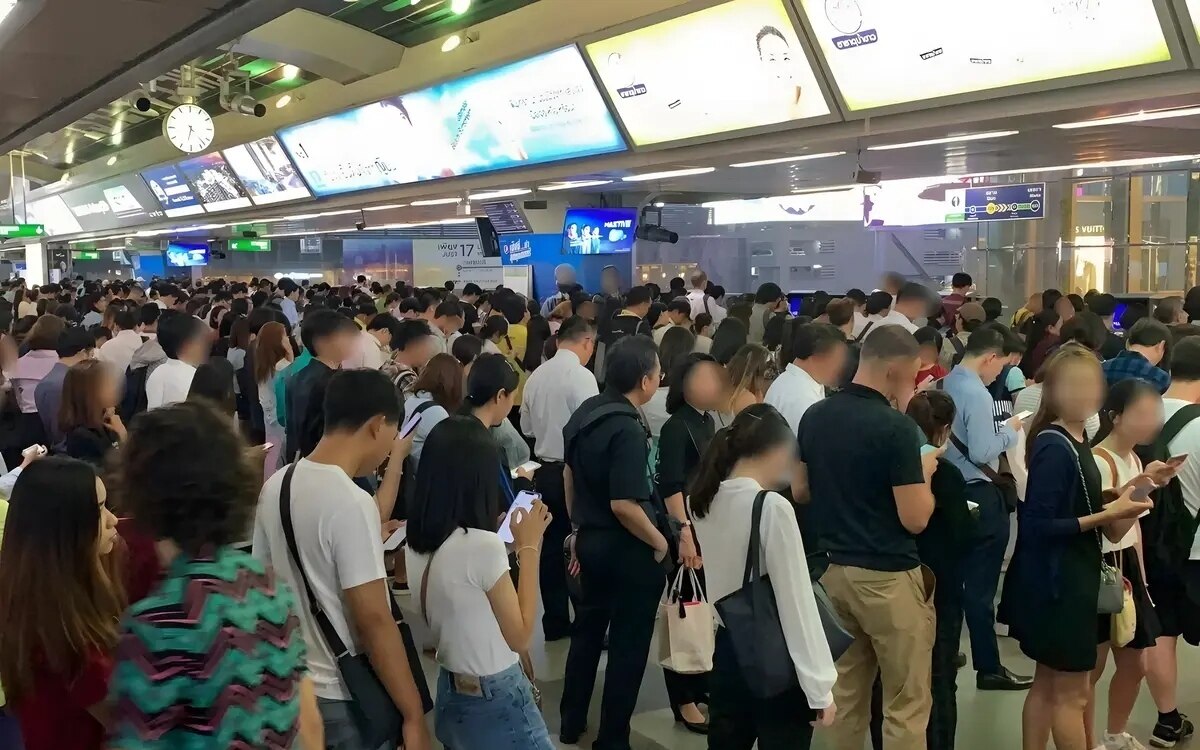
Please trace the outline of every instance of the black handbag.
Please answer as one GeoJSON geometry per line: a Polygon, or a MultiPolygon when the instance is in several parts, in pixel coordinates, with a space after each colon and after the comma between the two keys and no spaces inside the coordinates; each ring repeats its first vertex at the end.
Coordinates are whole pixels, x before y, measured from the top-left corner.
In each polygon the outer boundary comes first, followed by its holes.
{"type": "MultiPolygon", "coordinates": [[[[282,484],[280,495],[280,514],[282,526],[290,554],[304,586],[307,603],[324,639],[334,655],[343,683],[351,697],[350,712],[366,747],[376,747],[399,742],[404,718],[375,672],[366,653],[352,654],[341,639],[313,592],[310,582],[301,562],[291,517],[291,485],[296,466],[294,462],[288,469],[282,484]]],[[[389,603],[404,644],[407,660],[422,701],[423,710],[426,714],[433,709],[433,703],[412,633],[389,594],[389,603]]]]}
{"type": "MultiPolygon", "coordinates": [[[[762,699],[770,698],[798,686],[795,667],[784,636],[776,599],[769,577],[761,574],[760,562],[761,538],[760,527],[767,491],[763,490],[756,496],[753,508],[743,588],[716,601],[715,606],[725,628],[730,634],[736,658],[746,684],[755,697],[762,699]]],[[[819,613],[835,661],[853,641],[853,637],[843,627],[824,591],[814,583],[814,592],[819,613]]]]}

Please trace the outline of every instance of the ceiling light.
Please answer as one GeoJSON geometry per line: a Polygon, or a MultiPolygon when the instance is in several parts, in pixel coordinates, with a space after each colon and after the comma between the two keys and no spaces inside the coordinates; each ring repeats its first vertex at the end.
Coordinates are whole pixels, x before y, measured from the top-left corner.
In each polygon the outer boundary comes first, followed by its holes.
{"type": "Polygon", "coordinates": [[[715,171],[716,167],[699,167],[646,173],[624,177],[622,181],[629,182],[639,182],[705,174],[710,173],[715,171]]]}
{"type": "Polygon", "coordinates": [[[301,71],[298,66],[290,64],[282,66],[281,73],[281,80],[293,80],[299,77],[301,71]]]}
{"type": "Polygon", "coordinates": [[[366,207],[362,210],[366,211],[377,211],[401,208],[405,207],[409,204],[400,203],[398,204],[391,204],[379,206],[366,207]]]}
{"type": "Polygon", "coordinates": [[[59,181],[60,184],[65,184],[70,182],[71,176],[69,171],[64,172],[59,181]]]}
{"type": "Polygon", "coordinates": [[[1200,107],[1183,108],[1153,111],[1148,112],[1144,111],[1128,114],[1090,120],[1057,124],[1052,127],[1059,129],[1076,129],[1135,123],[1200,115],[1200,107]]]}
{"type": "Polygon", "coordinates": [[[462,40],[460,34],[454,34],[444,40],[444,41],[440,48],[443,53],[451,52],[460,46],[462,40]]]}
{"type": "Polygon", "coordinates": [[[17,0],[0,0],[0,22],[2,22],[17,5],[17,0]]]}
{"type": "Polygon", "coordinates": [[[275,108],[278,109],[284,108],[290,104],[292,100],[291,94],[285,94],[278,99],[275,104],[275,108]]]}
{"type": "Polygon", "coordinates": [[[842,192],[861,186],[856,184],[850,184],[846,185],[842,185],[815,187],[805,188],[792,190],[790,194],[791,196],[810,194],[832,192],[842,192]]]}
{"type": "Polygon", "coordinates": [[[881,151],[935,145],[1001,138],[1016,135],[1021,131],[1015,130],[995,131],[962,135],[950,136],[942,138],[923,140],[903,143],[867,147],[869,151],[881,151]]]}
{"type": "Polygon", "coordinates": [[[538,191],[556,191],[605,185],[611,183],[611,180],[581,180],[577,181],[568,181],[539,186],[538,191]]]}
{"type": "Polygon", "coordinates": [[[359,209],[348,209],[346,210],[340,210],[324,212],[317,214],[318,217],[323,217],[352,214],[359,213],[359,209]]]}
{"type": "Polygon", "coordinates": [[[450,7],[451,12],[460,15],[466,12],[471,6],[473,0],[451,0],[450,7]]]}
{"type": "Polygon", "coordinates": [[[434,199],[416,200],[411,203],[412,206],[430,206],[437,205],[456,204],[461,202],[461,198],[442,198],[434,199]]]}
{"type": "Polygon", "coordinates": [[[118,159],[119,158],[115,155],[110,156],[106,162],[106,165],[111,167],[111,166],[115,165],[118,159]]]}
{"type": "Polygon", "coordinates": [[[532,193],[531,189],[517,188],[512,189],[504,189],[486,192],[470,194],[468,200],[473,201],[480,200],[478,201],[517,196],[532,193]]]}
{"type": "Polygon", "coordinates": [[[804,161],[842,156],[847,153],[843,151],[794,156],[730,164],[734,168],[743,168],[804,161]]]}

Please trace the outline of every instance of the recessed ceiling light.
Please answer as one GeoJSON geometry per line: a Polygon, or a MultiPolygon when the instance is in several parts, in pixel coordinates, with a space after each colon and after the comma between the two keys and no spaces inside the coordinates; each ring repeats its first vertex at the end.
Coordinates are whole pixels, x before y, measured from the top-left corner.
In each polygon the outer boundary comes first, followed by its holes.
{"type": "Polygon", "coordinates": [[[470,9],[473,0],[451,0],[450,7],[451,12],[460,15],[466,12],[470,9]]]}
{"type": "Polygon", "coordinates": [[[456,204],[461,202],[461,198],[440,198],[436,199],[415,200],[410,204],[413,206],[430,206],[437,205],[456,204]]]}
{"type": "Polygon", "coordinates": [[[397,204],[391,204],[379,206],[366,207],[362,210],[369,211],[377,211],[393,209],[406,207],[408,204],[401,203],[397,204]]]}
{"type": "Polygon", "coordinates": [[[441,52],[446,53],[453,51],[460,46],[462,40],[460,34],[453,34],[445,39],[441,46],[441,52]]]}
{"type": "Polygon", "coordinates": [[[1148,112],[1144,111],[1122,115],[1096,119],[1057,124],[1052,127],[1059,129],[1077,129],[1143,122],[1200,115],[1200,107],[1189,107],[1185,108],[1153,111],[1148,112]]]}
{"type": "Polygon", "coordinates": [[[997,131],[960,135],[902,143],[867,147],[869,151],[881,151],[953,143],[1002,138],[1020,134],[1016,129],[1006,131],[997,131]]]}
{"type": "Polygon", "coordinates": [[[301,71],[299,67],[295,65],[289,64],[283,66],[281,70],[281,80],[293,80],[299,77],[301,71]]]}
{"type": "Polygon", "coordinates": [[[291,103],[292,99],[292,94],[285,94],[276,101],[275,106],[277,109],[281,109],[287,106],[291,103]]]}
{"type": "Polygon", "coordinates": [[[503,189],[492,191],[470,194],[467,199],[472,201],[479,200],[481,201],[486,200],[510,197],[528,194],[532,192],[530,189],[522,188],[515,188],[511,189],[503,189]]]}
{"type": "Polygon", "coordinates": [[[115,155],[110,156],[106,162],[106,165],[111,167],[111,166],[115,165],[118,159],[119,158],[115,155]]]}
{"type": "Polygon", "coordinates": [[[612,180],[580,180],[578,181],[568,181],[539,186],[538,191],[555,191],[579,188],[598,186],[610,184],[612,180]]]}
{"type": "Polygon", "coordinates": [[[650,181],[660,179],[698,175],[710,173],[715,171],[716,167],[699,167],[646,173],[624,177],[622,181],[629,182],[635,182],[650,181]]]}
{"type": "Polygon", "coordinates": [[[730,164],[734,168],[743,168],[804,161],[842,156],[847,153],[843,151],[794,156],[730,164]]]}

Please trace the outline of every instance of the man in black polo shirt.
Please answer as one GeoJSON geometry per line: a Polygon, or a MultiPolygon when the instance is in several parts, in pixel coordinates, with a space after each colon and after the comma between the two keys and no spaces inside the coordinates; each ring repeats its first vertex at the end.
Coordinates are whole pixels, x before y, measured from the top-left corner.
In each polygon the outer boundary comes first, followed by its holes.
{"type": "Polygon", "coordinates": [[[801,461],[793,496],[812,505],[808,518],[821,550],[828,553],[830,566],[821,581],[856,642],[837,662],[839,676],[833,692],[839,715],[831,731],[835,750],[862,749],[869,721],[872,685],[877,673],[881,674],[884,700],[884,746],[892,750],[924,750],[931,703],[929,668],[934,637],[933,578],[922,573],[915,536],[924,529],[935,507],[929,483],[939,453],[922,454],[918,427],[902,412],[912,395],[919,364],[918,343],[902,326],[881,326],[864,339],[857,372],[851,385],[807,409],[798,431],[801,461]]]}
{"type": "Polygon", "coordinates": [[[561,704],[561,741],[575,745],[584,730],[606,629],[609,633],[609,656],[602,701],[601,722],[593,747],[597,750],[629,750],[629,728],[649,653],[658,601],[664,586],[665,572],[660,563],[668,553],[668,542],[639,503],[652,499],[648,465],[648,433],[637,413],[657,390],[660,373],[657,351],[650,337],[626,335],[613,346],[606,359],[606,390],[582,403],[564,428],[566,504],[577,532],[576,550],[581,572],[582,596],[567,660],[561,704]]]}
{"type": "Polygon", "coordinates": [[[645,286],[634,287],[626,294],[623,308],[613,318],[610,325],[610,345],[622,336],[635,335],[651,335],[650,326],[645,319],[650,309],[652,302],[651,290],[645,286]]]}
{"type": "Polygon", "coordinates": [[[287,415],[286,440],[286,455],[289,461],[296,455],[306,456],[319,442],[324,430],[323,408],[325,389],[329,380],[358,344],[359,330],[353,321],[341,314],[330,310],[318,310],[306,315],[301,327],[301,339],[305,349],[313,353],[313,359],[291,379],[286,388],[287,415]]]}

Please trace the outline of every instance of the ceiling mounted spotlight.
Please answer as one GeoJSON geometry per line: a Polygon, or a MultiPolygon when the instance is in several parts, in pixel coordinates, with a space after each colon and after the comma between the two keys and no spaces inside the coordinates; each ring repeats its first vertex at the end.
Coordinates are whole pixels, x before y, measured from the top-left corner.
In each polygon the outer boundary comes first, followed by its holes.
{"type": "Polygon", "coordinates": [[[473,0],[451,0],[450,7],[451,12],[457,15],[461,15],[469,10],[473,0]]]}
{"type": "Polygon", "coordinates": [[[275,104],[275,109],[281,109],[289,105],[292,101],[292,95],[288,94],[285,94],[278,99],[275,104]]]}
{"type": "Polygon", "coordinates": [[[462,40],[460,34],[454,34],[446,38],[441,46],[441,52],[445,53],[450,52],[458,48],[461,44],[462,40]]]}
{"type": "Polygon", "coordinates": [[[118,159],[119,158],[116,155],[110,156],[106,162],[106,165],[111,167],[117,163],[118,159]]]}
{"type": "Polygon", "coordinates": [[[235,69],[228,72],[220,83],[219,105],[227,111],[260,118],[267,115],[267,107],[250,94],[250,83],[249,78],[244,71],[235,69]],[[240,93],[235,93],[235,85],[243,89],[240,93]],[[241,78],[240,84],[235,80],[241,78]]]}
{"type": "Polygon", "coordinates": [[[260,118],[267,114],[267,107],[249,94],[237,94],[230,98],[225,108],[229,111],[260,118]]]}
{"type": "Polygon", "coordinates": [[[153,102],[151,98],[152,94],[156,93],[156,81],[152,80],[149,84],[140,87],[125,98],[131,108],[144,113],[150,112],[153,106],[153,102]]]}
{"type": "Polygon", "coordinates": [[[301,71],[297,65],[287,64],[282,67],[280,76],[282,80],[293,80],[299,77],[301,71]]]}

